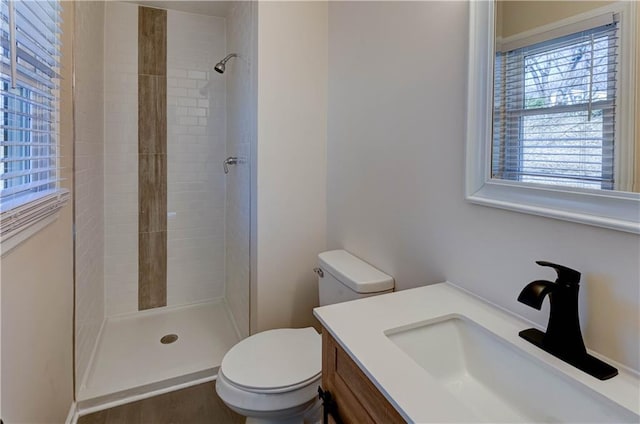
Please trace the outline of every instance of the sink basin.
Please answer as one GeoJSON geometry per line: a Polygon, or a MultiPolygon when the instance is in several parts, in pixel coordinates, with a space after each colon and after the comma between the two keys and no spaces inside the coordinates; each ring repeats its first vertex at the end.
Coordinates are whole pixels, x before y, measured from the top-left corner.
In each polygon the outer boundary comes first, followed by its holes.
{"type": "Polygon", "coordinates": [[[407,355],[435,379],[442,388],[473,413],[479,421],[496,422],[638,422],[638,415],[567,376],[562,372],[494,334],[466,317],[456,314],[408,327],[403,327],[385,331],[385,335],[407,355]]]}

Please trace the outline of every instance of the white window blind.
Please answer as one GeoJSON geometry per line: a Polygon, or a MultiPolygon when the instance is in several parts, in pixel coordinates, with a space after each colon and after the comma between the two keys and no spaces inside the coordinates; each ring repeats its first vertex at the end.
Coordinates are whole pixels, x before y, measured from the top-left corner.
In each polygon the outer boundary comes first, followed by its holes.
{"type": "Polygon", "coordinates": [[[604,25],[509,51],[497,53],[495,70],[494,135],[492,150],[492,178],[585,188],[614,189],[614,165],[618,39],[619,35],[618,23],[614,20],[611,24],[604,25]]]}
{"type": "Polygon", "coordinates": [[[60,37],[61,9],[58,1],[16,1],[0,0],[0,207],[3,240],[14,232],[48,215],[47,210],[57,210],[65,200],[66,192],[59,190],[58,134],[59,100],[60,37]]]}

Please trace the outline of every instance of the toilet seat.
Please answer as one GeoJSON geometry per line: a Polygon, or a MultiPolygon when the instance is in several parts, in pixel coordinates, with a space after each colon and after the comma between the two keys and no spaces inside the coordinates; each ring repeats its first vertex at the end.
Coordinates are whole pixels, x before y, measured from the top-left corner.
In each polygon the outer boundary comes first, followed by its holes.
{"type": "Polygon", "coordinates": [[[322,362],[321,355],[321,336],[311,327],[300,329],[278,329],[262,332],[249,337],[235,345],[224,357],[220,368],[220,372],[228,384],[246,392],[269,394],[292,392],[306,387],[320,379],[322,362]]]}
{"type": "Polygon", "coordinates": [[[283,417],[291,414],[302,413],[314,405],[318,401],[317,388],[321,381],[321,376],[318,376],[315,381],[311,381],[306,385],[294,390],[293,389],[285,393],[260,393],[244,390],[236,386],[227,379],[222,372],[219,372],[216,383],[216,391],[218,395],[225,403],[229,407],[238,413],[245,416],[255,416],[257,413],[264,417],[272,415],[276,417],[283,417]]]}
{"type": "MultiPolygon", "coordinates": [[[[306,380],[295,385],[277,388],[267,388],[259,389],[240,385],[232,381],[228,378],[226,378],[226,382],[236,388],[247,392],[259,394],[275,394],[292,392],[293,391],[304,388],[310,384],[321,379],[321,373],[319,373],[306,380]]],[[[218,373],[224,375],[221,371],[218,373]]]]}

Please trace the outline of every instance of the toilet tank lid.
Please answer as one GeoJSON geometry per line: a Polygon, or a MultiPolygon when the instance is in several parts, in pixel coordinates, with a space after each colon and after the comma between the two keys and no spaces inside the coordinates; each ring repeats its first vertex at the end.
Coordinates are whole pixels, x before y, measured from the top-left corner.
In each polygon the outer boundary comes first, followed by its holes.
{"type": "Polygon", "coordinates": [[[389,290],[394,287],[394,281],[392,277],[386,274],[364,261],[344,250],[333,250],[331,251],[323,252],[318,255],[320,267],[328,272],[345,285],[357,293],[369,293],[389,290]]]}

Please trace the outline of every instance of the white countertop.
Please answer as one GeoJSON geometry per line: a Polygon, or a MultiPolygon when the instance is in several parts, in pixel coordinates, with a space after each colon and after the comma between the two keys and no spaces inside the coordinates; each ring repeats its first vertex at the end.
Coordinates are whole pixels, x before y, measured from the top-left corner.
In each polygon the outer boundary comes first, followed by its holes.
{"type": "Polygon", "coordinates": [[[616,363],[620,375],[605,381],[600,381],[536,347],[518,336],[519,331],[532,327],[530,323],[495,307],[469,294],[449,283],[438,284],[337,304],[324,306],[314,309],[314,314],[369,378],[406,420],[410,422],[476,422],[478,418],[445,390],[428,372],[409,357],[385,335],[385,331],[426,321],[453,314],[462,315],[484,327],[497,336],[550,365],[557,370],[640,416],[640,380],[636,374],[620,368],[616,363]]]}

